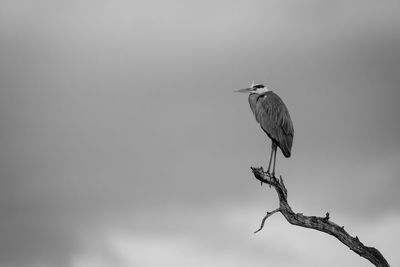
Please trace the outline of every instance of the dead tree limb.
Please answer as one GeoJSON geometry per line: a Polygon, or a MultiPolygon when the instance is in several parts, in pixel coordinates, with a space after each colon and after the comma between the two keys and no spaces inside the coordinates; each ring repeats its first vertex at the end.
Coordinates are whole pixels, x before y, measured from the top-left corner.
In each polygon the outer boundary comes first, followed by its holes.
{"type": "Polygon", "coordinates": [[[388,263],[381,253],[375,248],[366,246],[361,242],[357,236],[353,237],[344,230],[344,226],[340,226],[330,220],[330,216],[328,212],[326,213],[325,217],[310,216],[306,216],[301,213],[294,213],[287,200],[287,190],[283,182],[282,176],[278,179],[263,171],[263,168],[257,168],[251,167],[256,179],[273,187],[277,192],[279,199],[279,208],[267,213],[267,214],[263,219],[260,228],[255,232],[258,232],[262,229],[267,218],[277,212],[280,212],[290,224],[313,229],[332,235],[360,256],[367,259],[376,266],[383,267],[389,267],[388,263]]]}

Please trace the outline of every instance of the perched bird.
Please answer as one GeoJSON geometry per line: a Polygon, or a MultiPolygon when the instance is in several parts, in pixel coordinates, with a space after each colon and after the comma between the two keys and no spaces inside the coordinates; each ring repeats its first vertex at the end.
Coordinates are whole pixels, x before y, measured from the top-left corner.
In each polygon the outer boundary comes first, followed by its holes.
{"type": "Polygon", "coordinates": [[[263,130],[269,137],[272,141],[272,145],[269,163],[267,173],[275,177],[275,168],[277,147],[279,147],[286,158],[290,158],[294,132],[293,125],[287,107],[278,95],[262,84],[254,84],[254,80],[250,87],[234,91],[236,92],[249,93],[249,103],[256,120],[260,125],[263,130]],[[272,158],[274,159],[272,173],[270,171],[272,158]]]}

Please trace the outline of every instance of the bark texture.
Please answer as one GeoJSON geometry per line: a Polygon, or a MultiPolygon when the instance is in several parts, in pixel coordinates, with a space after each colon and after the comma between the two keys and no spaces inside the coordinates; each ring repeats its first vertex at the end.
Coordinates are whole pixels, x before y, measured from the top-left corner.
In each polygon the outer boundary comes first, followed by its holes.
{"type": "Polygon", "coordinates": [[[266,219],[275,213],[280,212],[290,224],[313,229],[332,235],[360,256],[367,259],[376,266],[383,267],[389,267],[388,263],[381,253],[375,248],[366,246],[361,242],[357,236],[353,237],[345,231],[344,226],[340,226],[330,220],[330,215],[327,211],[325,217],[310,216],[306,216],[301,213],[294,213],[287,200],[288,193],[283,181],[282,176],[278,179],[263,171],[263,168],[257,168],[251,167],[256,179],[273,187],[277,192],[279,199],[279,208],[267,213],[263,219],[260,228],[255,233],[259,232],[263,227],[266,219]]]}

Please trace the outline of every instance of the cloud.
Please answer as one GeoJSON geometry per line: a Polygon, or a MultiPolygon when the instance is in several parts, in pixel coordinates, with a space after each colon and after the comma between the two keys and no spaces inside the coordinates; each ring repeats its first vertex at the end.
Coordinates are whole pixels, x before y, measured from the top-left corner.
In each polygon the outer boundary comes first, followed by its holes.
{"type": "MultiPolygon", "coordinates": [[[[290,225],[278,213],[270,218],[261,232],[255,235],[252,232],[261,218],[260,209],[248,209],[248,207],[220,210],[214,214],[214,228],[199,229],[199,232],[182,229],[179,233],[171,234],[156,234],[144,231],[139,233],[120,229],[109,230],[91,240],[85,250],[74,256],[71,262],[71,267],[126,267],[131,266],[150,267],[163,265],[168,266],[220,266],[242,266],[246,265],[257,266],[271,265],[276,266],[341,266],[345,265],[354,266],[370,266],[369,262],[355,254],[333,237],[319,232],[290,225]]],[[[388,214],[382,218],[372,221],[355,220],[350,217],[346,217],[345,225],[354,225],[346,229],[352,234],[359,236],[361,241],[370,246],[374,246],[379,249],[393,266],[400,261],[396,249],[400,241],[397,226],[400,222],[400,214],[388,214]]],[[[190,219],[199,220],[203,214],[192,215],[190,219]]]]}

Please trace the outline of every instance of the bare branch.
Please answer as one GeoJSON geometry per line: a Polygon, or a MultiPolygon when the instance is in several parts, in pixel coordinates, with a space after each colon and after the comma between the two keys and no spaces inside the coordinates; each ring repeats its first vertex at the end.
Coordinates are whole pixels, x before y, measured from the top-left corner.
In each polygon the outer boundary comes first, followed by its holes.
{"type": "Polygon", "coordinates": [[[381,253],[375,248],[366,246],[361,242],[357,236],[353,237],[344,230],[344,226],[341,227],[330,220],[330,215],[328,211],[324,217],[310,216],[306,216],[301,213],[294,213],[287,200],[287,190],[283,182],[282,176],[279,180],[269,174],[264,172],[262,167],[258,168],[251,167],[251,168],[256,179],[273,187],[277,192],[279,200],[279,208],[269,213],[263,218],[260,229],[255,232],[257,232],[262,229],[267,218],[278,211],[284,216],[289,223],[295,225],[320,231],[332,235],[360,256],[367,259],[376,266],[383,267],[389,267],[388,263],[381,253]]]}
{"type": "Polygon", "coordinates": [[[270,212],[267,212],[266,216],[263,219],[261,223],[261,224],[260,228],[256,231],[253,233],[256,233],[260,231],[260,229],[261,231],[265,223],[266,219],[272,215],[277,212],[280,212],[280,208],[278,208],[270,212]]]}

